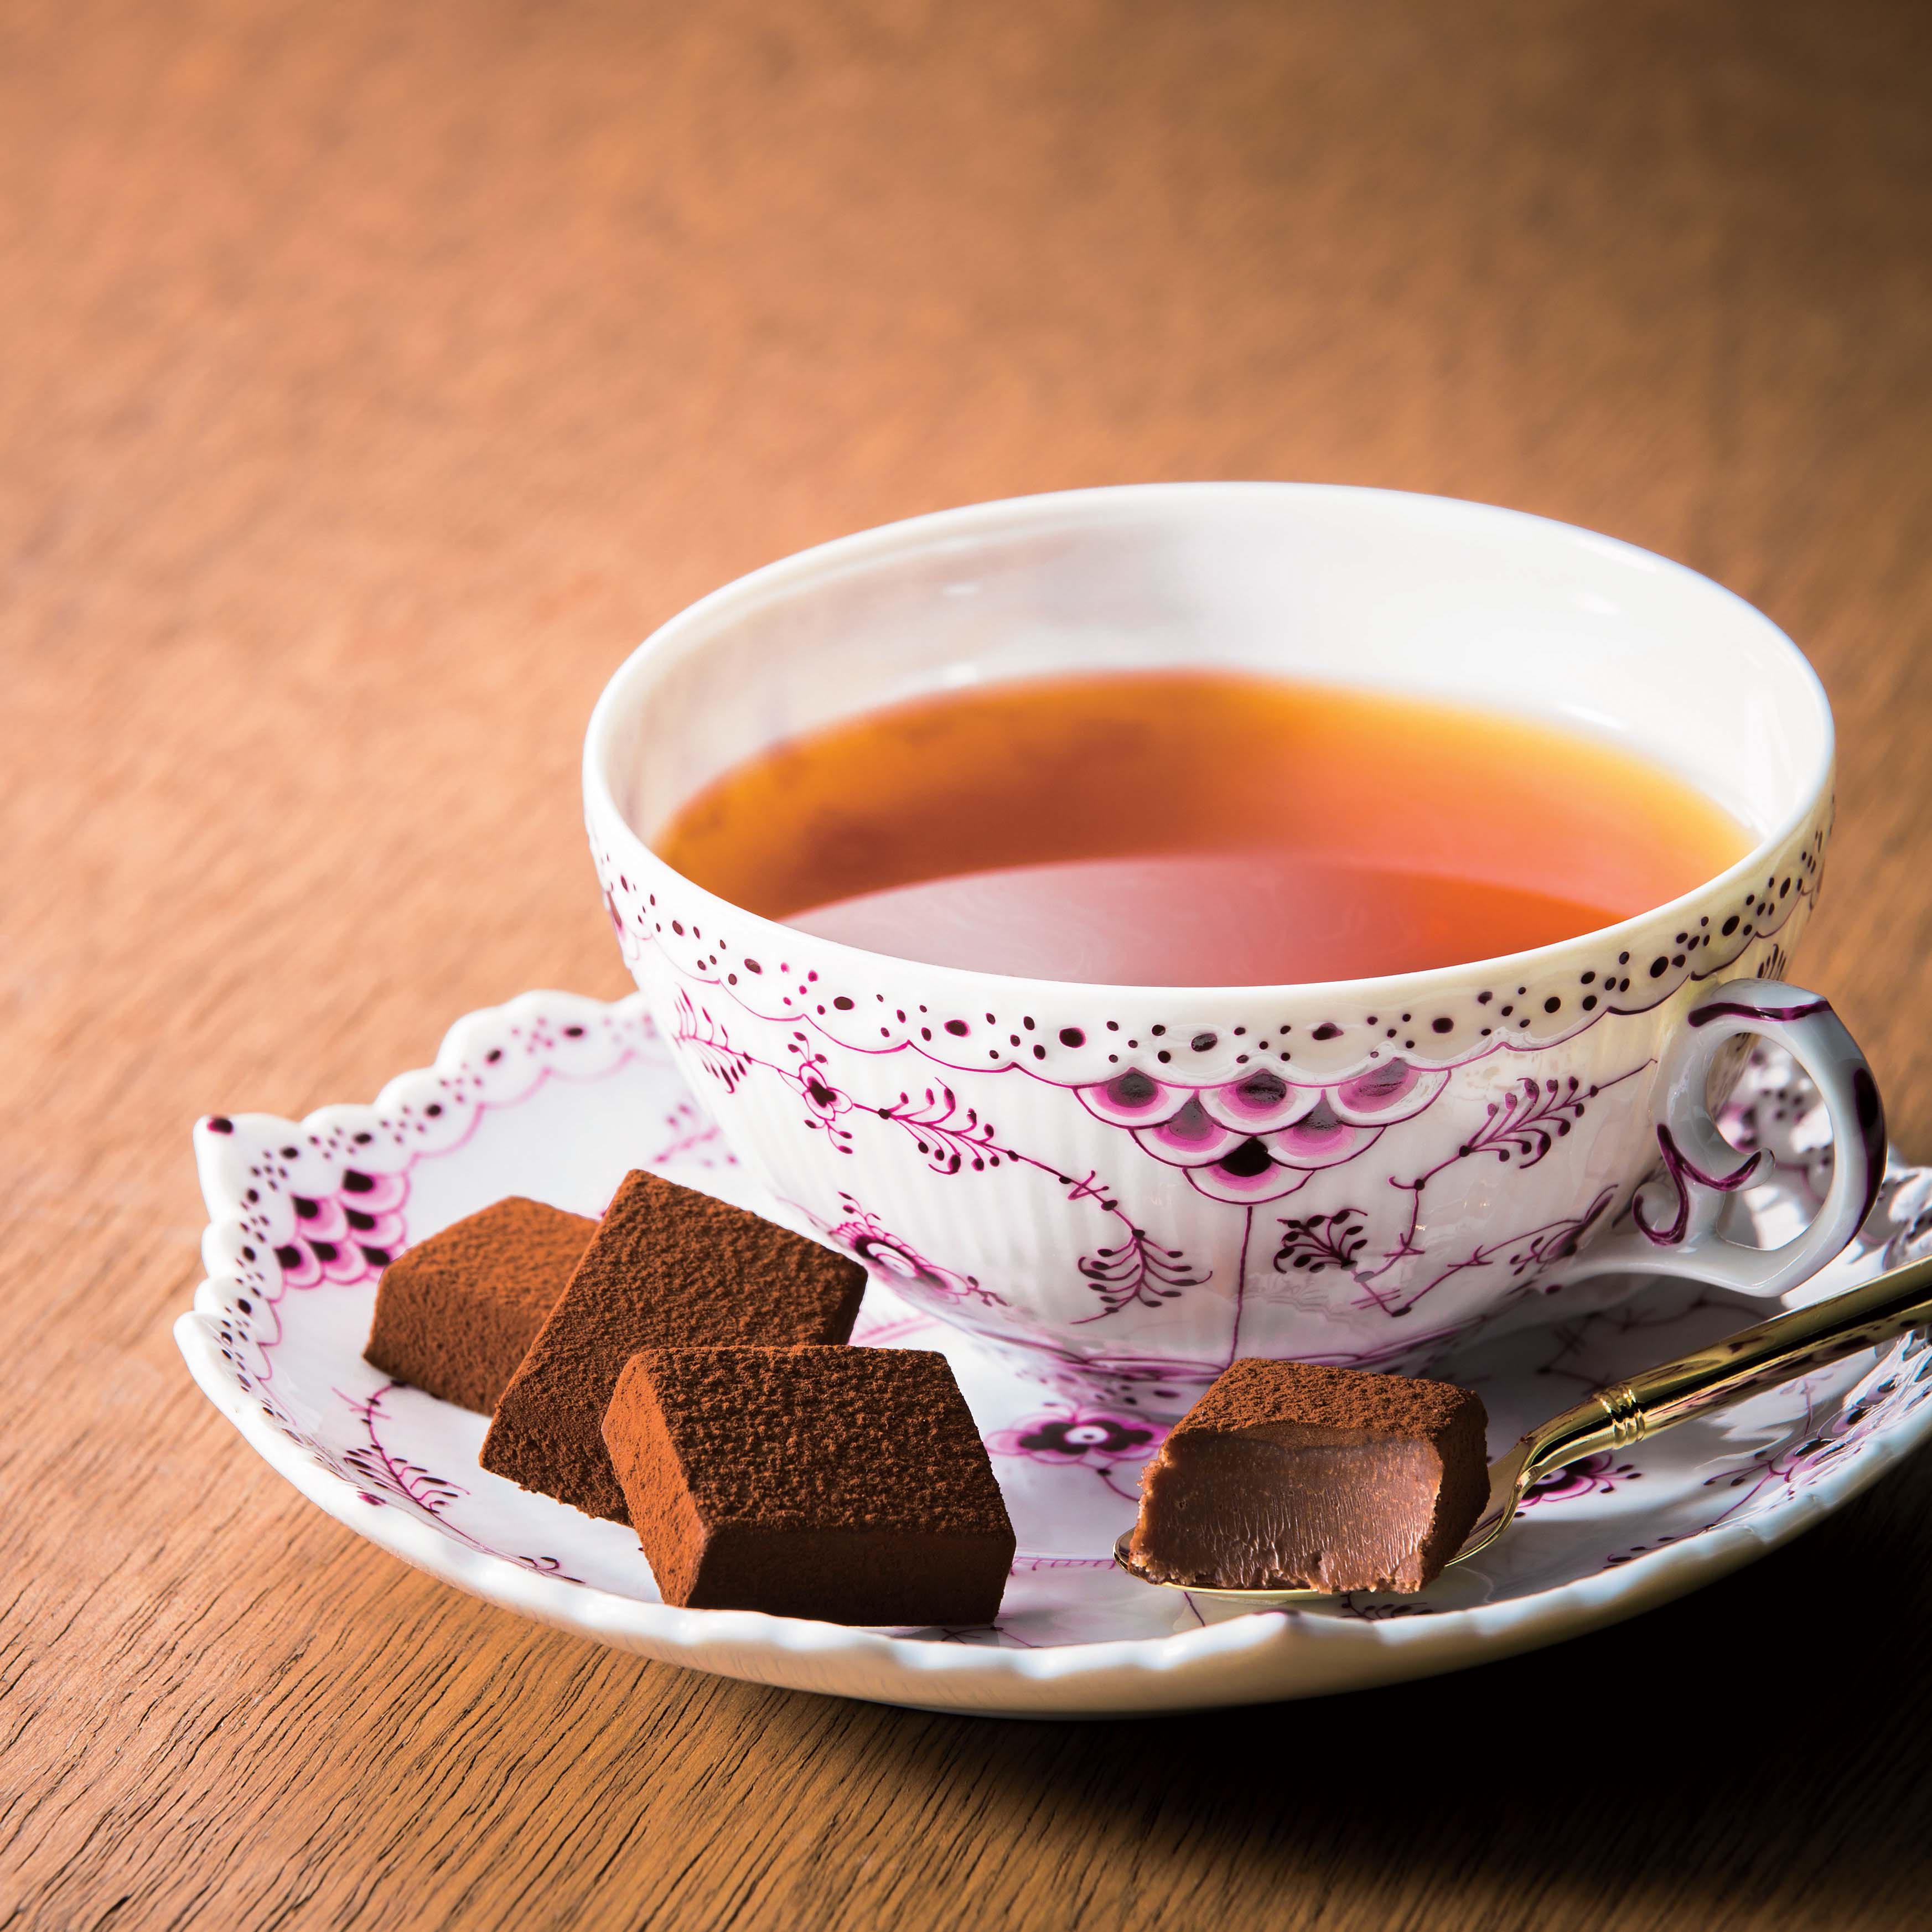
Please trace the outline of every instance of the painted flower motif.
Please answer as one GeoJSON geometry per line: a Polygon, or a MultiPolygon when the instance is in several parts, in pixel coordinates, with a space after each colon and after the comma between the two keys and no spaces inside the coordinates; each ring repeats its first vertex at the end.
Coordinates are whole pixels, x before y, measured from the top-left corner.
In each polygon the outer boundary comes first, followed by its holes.
{"type": "Polygon", "coordinates": [[[1541,1502],[1564,1502],[1591,1495],[1610,1492],[1622,1483],[1640,1479],[1642,1472],[1630,1464],[1618,1464],[1612,1454],[1606,1452],[1587,1456],[1564,1467],[1553,1469],[1536,1478],[1526,1489],[1517,1506],[1524,1510],[1541,1502]]]}
{"type": "Polygon", "coordinates": [[[1420,1114],[1447,1086],[1449,1072],[1421,1071],[1399,1058],[1344,1082],[1312,1085],[1294,1083],[1268,1069],[1209,1088],[1169,1084],[1136,1069],[1073,1090],[1090,1112],[1105,1122],[1129,1130],[1140,1147],[1156,1158],[1184,1170],[1191,1184],[1211,1198],[1243,1205],[1278,1198],[1301,1187],[1312,1173],[1353,1160],[1374,1144],[1386,1126],[1420,1114]]]}
{"type": "Polygon", "coordinates": [[[828,1238],[844,1249],[872,1273],[897,1289],[925,1292],[952,1301],[970,1299],[1004,1306],[1004,1298],[981,1287],[976,1278],[946,1268],[928,1258],[907,1240],[890,1232],[851,1196],[842,1192],[840,1199],[847,1217],[835,1225],[818,1222],[828,1238]]]}
{"type": "Polygon", "coordinates": [[[1048,1413],[1026,1418],[1010,1428],[985,1438],[990,1454],[1025,1458],[1057,1466],[1083,1466],[1105,1471],[1117,1462],[1142,1461],[1156,1448],[1168,1432],[1162,1426],[1140,1418],[1125,1418],[1098,1411],[1077,1409],[1068,1414],[1048,1413]]]}
{"type": "Polygon", "coordinates": [[[826,1076],[826,1056],[815,1054],[804,1059],[795,1070],[800,1091],[809,1109],[822,1124],[830,1126],[841,1114],[850,1110],[854,1104],[850,1097],[832,1084],[826,1076]]]}

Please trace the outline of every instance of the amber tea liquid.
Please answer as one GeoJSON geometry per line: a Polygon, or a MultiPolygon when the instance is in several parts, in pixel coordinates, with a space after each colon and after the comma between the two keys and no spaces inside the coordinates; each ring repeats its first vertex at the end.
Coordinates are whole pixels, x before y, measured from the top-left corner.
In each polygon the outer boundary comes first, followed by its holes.
{"type": "Polygon", "coordinates": [[[1551,725],[1433,703],[1221,671],[1178,671],[1042,679],[950,692],[854,717],[768,749],[728,772],[686,804],[652,842],[676,871],[741,907],[826,938],[912,959],[1045,979],[1152,986],[1268,984],[1376,976],[1471,962],[1566,939],[1663,904],[1728,868],[1755,840],[1714,802],[1635,754],[1551,725]]]}

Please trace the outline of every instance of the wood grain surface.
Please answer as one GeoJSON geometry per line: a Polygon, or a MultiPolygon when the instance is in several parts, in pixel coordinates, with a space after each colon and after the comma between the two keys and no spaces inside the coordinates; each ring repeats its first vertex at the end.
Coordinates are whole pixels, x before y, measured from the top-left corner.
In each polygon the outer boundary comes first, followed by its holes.
{"type": "Polygon", "coordinates": [[[622,988],[581,841],[574,765],[592,697],[635,640],[692,596],[776,554],[882,520],[980,497],[1114,481],[1222,476],[1334,478],[1471,496],[1593,525],[1688,561],[1762,606],[1812,654],[1841,723],[1841,819],[1823,911],[1802,964],[1868,1047],[1905,1145],[1932,1154],[1932,32],[1922,4],[1376,0],[805,0],[699,6],[501,0],[7,0],[0,20],[0,1927],[908,1926],[1713,1928],[1932,1924],[1932,1464],[1921,1460],[1796,1546],[1691,1600],[1568,1647],[1411,1689],[1188,1719],[1060,1727],[923,1717],[714,1682],[541,1631],[405,1570],[300,1501],[194,1392],[167,1334],[198,1276],[190,1118],[217,1106],[298,1113],[426,1061],[452,1018],[536,985],[622,988]]]}

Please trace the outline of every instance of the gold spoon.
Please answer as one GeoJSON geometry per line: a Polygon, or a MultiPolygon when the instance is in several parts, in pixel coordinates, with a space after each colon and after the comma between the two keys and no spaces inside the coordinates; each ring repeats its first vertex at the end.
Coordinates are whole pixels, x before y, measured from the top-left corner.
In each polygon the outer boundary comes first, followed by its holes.
{"type": "MultiPolygon", "coordinates": [[[[1548,1472],[1609,1448],[1622,1448],[1728,1402],[1750,1389],[1784,1382],[1932,1321],[1932,1256],[1892,1270],[1841,1295],[1782,1315],[1593,1394],[1525,1434],[1509,1453],[1490,1465],[1488,1505],[1450,1564],[1462,1563],[1486,1549],[1506,1530],[1530,1485],[1548,1472]]],[[[1130,1560],[1130,1531],[1114,1544],[1115,1562],[1142,1582],[1218,1600],[1259,1606],[1334,1601],[1336,1594],[1309,1588],[1222,1588],[1164,1581],[1147,1576],[1130,1560]]]]}

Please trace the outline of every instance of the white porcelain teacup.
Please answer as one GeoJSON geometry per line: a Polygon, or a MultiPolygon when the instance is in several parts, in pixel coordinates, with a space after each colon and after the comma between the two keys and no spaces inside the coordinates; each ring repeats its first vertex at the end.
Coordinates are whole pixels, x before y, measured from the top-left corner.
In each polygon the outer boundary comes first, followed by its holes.
{"type": "Polygon", "coordinates": [[[589,832],[619,942],[669,1042],[734,1150],[776,1196],[910,1298],[1087,1399],[1171,1415],[1238,1354],[1416,1370],[1481,1324],[1628,1295],[1642,1268],[1768,1293],[1789,1288],[1843,1248],[1869,1208],[1884,1160],[1882,1111],[1863,1058],[1822,1000],[1784,983],[1787,959],[1815,901],[1832,807],[1833,729],[1824,693],[1796,649],[1767,619],[1711,581],[1620,542],[1526,515],[1445,500],[1346,488],[1261,484],[1148,486],[1014,500],[927,517],[824,545],[724,587],[661,628],[616,673],[590,722],[584,764],[589,832]],[[1534,951],[1432,971],[1321,985],[1156,989],[1016,980],[862,952],[752,915],[670,871],[647,842],[698,788],[762,747],[841,717],[962,682],[1180,664],[1232,668],[1479,705],[1598,731],[1690,779],[1758,835],[1749,856],[1693,892],[1617,926],[1534,951]],[[1708,1109],[1738,1062],[1724,1043],[1746,1033],[1786,1045],[1826,1096],[1837,1152],[1830,1186],[1808,1229],[1768,1252],[1727,1240],[1723,1210],[1756,1164],[1721,1139],[1708,1109]]]}

